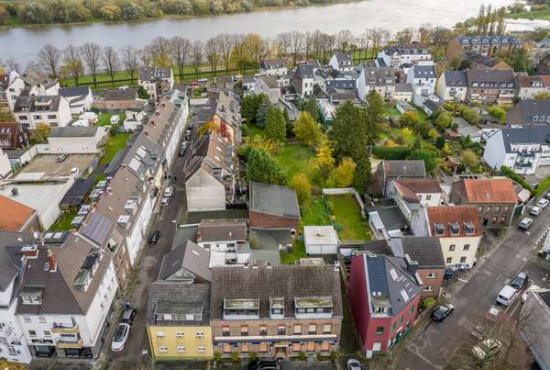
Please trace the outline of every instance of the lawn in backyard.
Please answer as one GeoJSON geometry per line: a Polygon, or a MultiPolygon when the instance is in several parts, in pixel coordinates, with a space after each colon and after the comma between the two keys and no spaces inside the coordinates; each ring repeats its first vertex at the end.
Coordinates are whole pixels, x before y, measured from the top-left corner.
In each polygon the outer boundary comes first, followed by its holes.
{"type": "Polygon", "coordinates": [[[337,229],[340,240],[346,241],[344,240],[364,241],[372,239],[372,234],[369,226],[365,218],[362,216],[360,207],[352,194],[344,194],[342,195],[327,196],[327,198],[331,215],[334,216],[335,226],[337,229]]]}
{"type": "Polygon", "coordinates": [[[304,226],[317,226],[330,225],[330,215],[326,206],[324,198],[321,196],[315,196],[310,203],[306,208],[301,210],[302,215],[301,219],[304,226]]]}
{"type": "Polygon", "coordinates": [[[110,120],[113,115],[118,115],[120,118],[118,125],[119,123],[119,125],[123,123],[126,117],[125,113],[100,113],[99,121],[98,121],[97,125],[100,126],[110,126],[111,124],[110,120]]]}
{"type": "Polygon", "coordinates": [[[315,153],[309,148],[299,144],[287,144],[279,149],[279,150],[275,155],[275,157],[287,175],[290,182],[293,176],[303,173],[308,176],[313,183],[311,175],[315,168],[315,153]]]}
{"type": "Polygon", "coordinates": [[[76,215],[76,213],[63,213],[50,228],[48,231],[58,232],[61,231],[67,231],[71,229],[72,229],[72,227],[71,223],[74,218],[76,215]]]}
{"type": "Polygon", "coordinates": [[[107,143],[105,150],[105,154],[101,161],[101,164],[105,164],[111,162],[118,152],[126,148],[128,140],[131,134],[129,133],[119,133],[110,137],[107,143]]]}
{"type": "Polygon", "coordinates": [[[302,258],[307,258],[307,255],[304,242],[300,240],[296,240],[293,247],[292,252],[288,253],[284,251],[280,253],[280,259],[282,264],[293,264],[297,261],[302,258]]]}

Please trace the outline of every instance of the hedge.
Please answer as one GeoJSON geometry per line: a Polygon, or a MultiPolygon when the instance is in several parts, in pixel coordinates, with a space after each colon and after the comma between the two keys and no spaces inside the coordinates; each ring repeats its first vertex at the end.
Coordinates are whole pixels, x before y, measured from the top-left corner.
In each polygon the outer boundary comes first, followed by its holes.
{"type": "Polygon", "coordinates": [[[518,183],[519,184],[524,188],[532,192],[532,188],[530,184],[518,174],[508,167],[507,166],[503,166],[499,169],[502,173],[502,174],[518,183]]]}
{"type": "Polygon", "coordinates": [[[403,146],[388,147],[384,146],[375,146],[373,149],[373,155],[380,159],[387,160],[404,160],[410,154],[411,150],[410,148],[403,146]]]}

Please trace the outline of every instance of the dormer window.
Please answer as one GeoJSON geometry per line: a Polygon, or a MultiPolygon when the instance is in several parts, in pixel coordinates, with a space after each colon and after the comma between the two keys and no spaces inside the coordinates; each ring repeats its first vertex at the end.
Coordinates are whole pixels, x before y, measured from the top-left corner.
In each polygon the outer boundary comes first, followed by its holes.
{"type": "Polygon", "coordinates": [[[260,303],[259,299],[224,299],[223,314],[224,320],[260,319],[260,303]]]}
{"type": "Polygon", "coordinates": [[[450,222],[450,227],[451,235],[458,235],[460,231],[460,228],[458,223],[456,222],[452,222],[451,224],[450,222]]]}
{"type": "Polygon", "coordinates": [[[317,318],[331,318],[333,311],[333,304],[332,297],[295,297],[295,314],[296,318],[300,319],[317,318]]]}
{"type": "Polygon", "coordinates": [[[280,319],[284,318],[284,298],[280,297],[282,298],[270,298],[270,318],[273,319],[280,319]]]}
{"type": "Polygon", "coordinates": [[[21,296],[22,304],[27,305],[40,305],[42,302],[43,290],[39,288],[24,288],[21,294],[21,296]]]}
{"type": "Polygon", "coordinates": [[[92,276],[90,272],[86,270],[82,269],[77,273],[77,275],[75,279],[74,285],[76,288],[86,292],[92,280],[92,276]]]}
{"type": "Polygon", "coordinates": [[[126,215],[122,215],[118,218],[117,222],[120,226],[126,229],[129,227],[130,223],[130,216],[126,215]]]}
{"type": "Polygon", "coordinates": [[[437,236],[443,236],[445,233],[445,228],[444,224],[440,223],[435,223],[434,225],[434,229],[437,236]]]}
{"type": "Polygon", "coordinates": [[[473,223],[474,222],[465,222],[464,225],[465,231],[467,235],[473,235],[475,232],[475,227],[473,223]]]}

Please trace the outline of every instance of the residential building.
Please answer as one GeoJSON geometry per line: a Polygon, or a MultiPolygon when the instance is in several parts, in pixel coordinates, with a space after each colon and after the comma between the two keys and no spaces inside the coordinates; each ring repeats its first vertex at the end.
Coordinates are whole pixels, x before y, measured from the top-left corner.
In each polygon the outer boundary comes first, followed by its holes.
{"type": "Polygon", "coordinates": [[[357,94],[360,99],[364,101],[369,93],[373,90],[379,93],[378,94],[386,100],[390,100],[394,98],[395,88],[396,90],[395,77],[392,68],[388,67],[369,66],[365,64],[362,69],[358,79],[357,80],[357,94]]]}
{"type": "Polygon", "coordinates": [[[385,195],[387,191],[387,187],[390,180],[401,179],[412,179],[417,178],[424,179],[427,177],[424,160],[383,160],[378,166],[374,176],[374,181],[375,191],[380,194],[385,195]]]}
{"type": "Polygon", "coordinates": [[[539,367],[544,370],[550,369],[550,354],[547,349],[550,344],[550,290],[546,289],[539,289],[541,290],[530,291],[527,295],[525,303],[521,308],[519,320],[522,324],[520,330],[520,334],[539,367]]]}
{"type": "Polygon", "coordinates": [[[424,206],[439,206],[442,202],[442,190],[439,184],[436,180],[429,178],[398,178],[400,179],[389,180],[386,189],[386,195],[388,198],[392,198],[396,197],[421,203],[424,206]]]}
{"type": "Polygon", "coordinates": [[[490,103],[505,104],[511,104],[515,96],[516,90],[516,85],[513,71],[491,70],[467,70],[467,75],[468,87],[467,100],[484,104],[490,103]]]}
{"type": "Polygon", "coordinates": [[[290,188],[282,186],[255,182],[250,182],[249,217],[249,224],[251,228],[266,229],[290,229],[293,233],[297,231],[300,225],[300,211],[296,194],[294,190],[290,188]]]}
{"type": "Polygon", "coordinates": [[[546,85],[546,84],[542,76],[533,76],[521,75],[517,77],[517,86],[518,88],[517,97],[522,100],[531,99],[535,99],[539,94],[544,93],[548,93],[550,87],[546,85]]]}
{"type": "Polygon", "coordinates": [[[213,358],[212,330],[210,326],[210,284],[187,284],[180,282],[157,281],[149,285],[147,292],[147,331],[149,343],[153,358],[157,361],[164,360],[187,360],[191,359],[204,360],[213,358]]]}
{"type": "Polygon", "coordinates": [[[335,52],[331,58],[328,63],[330,67],[334,70],[344,72],[349,72],[353,70],[353,63],[352,52],[335,52]]]}
{"type": "Polygon", "coordinates": [[[2,122],[0,125],[0,148],[4,150],[14,150],[29,146],[30,142],[29,141],[30,136],[27,128],[20,123],[16,122],[2,122]]]}
{"type": "Polygon", "coordinates": [[[286,66],[286,63],[284,59],[263,59],[260,64],[260,75],[266,75],[282,77],[288,74],[288,70],[286,66]]]}
{"type": "Polygon", "coordinates": [[[109,326],[109,320],[118,287],[111,252],[106,248],[101,247],[85,237],[76,233],[70,235],[61,246],[53,248],[39,246],[28,252],[24,265],[24,274],[22,279],[16,315],[32,354],[38,357],[59,357],[94,358],[98,357],[109,326]]]}
{"type": "Polygon", "coordinates": [[[70,107],[68,101],[64,98],[60,96],[39,96],[29,95],[25,90],[17,99],[14,106],[13,113],[17,120],[24,126],[31,129],[35,129],[38,124],[44,124],[53,127],[63,127],[68,125],[72,119],[70,107]]]}
{"type": "Polygon", "coordinates": [[[518,173],[524,175],[533,175],[540,166],[546,166],[550,165],[550,145],[547,140],[550,130],[550,126],[544,126],[533,126],[518,128],[506,128],[498,131],[491,136],[486,141],[486,146],[483,157],[484,162],[493,169],[498,170],[503,166],[506,166],[518,173]]]}
{"type": "Polygon", "coordinates": [[[398,102],[412,102],[413,96],[413,89],[411,84],[407,83],[396,83],[395,86],[393,99],[398,102]]]}
{"type": "Polygon", "coordinates": [[[210,260],[209,267],[249,263],[250,256],[250,247],[247,241],[247,229],[246,220],[220,219],[213,219],[211,220],[202,220],[198,227],[197,234],[197,244],[210,252],[210,260]]]}
{"type": "Polygon", "coordinates": [[[439,238],[445,261],[446,268],[470,268],[475,265],[477,252],[483,233],[480,219],[477,207],[473,206],[460,205],[456,206],[447,206],[427,207],[429,235],[439,238]]]}
{"type": "Polygon", "coordinates": [[[444,71],[438,81],[437,86],[437,95],[444,101],[465,101],[466,99],[468,86],[467,82],[466,71],[444,71]]]}
{"type": "Polygon", "coordinates": [[[164,255],[159,273],[158,281],[184,282],[188,284],[211,282],[211,274],[209,265],[211,255],[209,251],[188,240],[184,243],[172,249],[171,251],[164,255]]]}
{"type": "Polygon", "coordinates": [[[90,86],[79,86],[81,87],[63,88],[59,89],[59,95],[66,99],[69,103],[70,110],[72,115],[79,115],[85,112],[90,110],[93,104],[94,100],[90,86]]]}
{"type": "Polygon", "coordinates": [[[262,266],[240,267],[216,267],[212,269],[212,276],[210,312],[214,351],[227,358],[236,353],[243,358],[249,357],[253,351],[261,358],[286,357],[296,357],[303,353],[313,356],[318,353],[328,354],[339,350],[340,335],[343,316],[339,268],[327,265],[312,266],[262,266]]]}
{"type": "Polygon", "coordinates": [[[369,254],[361,254],[352,258],[348,294],[356,328],[358,332],[361,346],[361,351],[368,359],[377,354],[387,354],[411,329],[416,318],[422,290],[419,285],[419,278],[417,274],[417,264],[406,258],[369,254]]]}
{"type": "Polygon", "coordinates": [[[304,230],[303,232],[306,251],[307,255],[320,255],[329,254],[336,255],[340,244],[337,232],[333,226],[304,226],[304,230]]]}
{"type": "Polygon", "coordinates": [[[173,89],[175,83],[173,72],[171,67],[149,67],[143,66],[139,68],[138,85],[144,88],[147,92],[150,98],[155,100],[159,99],[165,93],[173,89]]]}
{"type": "Polygon", "coordinates": [[[100,110],[111,111],[124,111],[134,106],[136,100],[138,100],[138,94],[135,89],[127,88],[119,88],[117,89],[105,90],[102,98],[96,100],[93,105],[96,108],[100,110]]]}
{"type": "Polygon", "coordinates": [[[478,35],[480,36],[458,36],[449,41],[447,49],[447,60],[451,61],[466,53],[471,52],[486,56],[492,56],[502,52],[506,52],[513,51],[521,47],[521,42],[515,37],[501,35],[487,36],[478,35]]]}
{"type": "Polygon", "coordinates": [[[240,98],[234,93],[230,91],[221,90],[216,96],[215,100],[212,105],[215,109],[214,113],[209,119],[219,126],[221,136],[228,139],[234,145],[239,145],[242,141],[242,134],[241,130],[242,118],[240,112],[240,98]]]}
{"type": "Polygon", "coordinates": [[[466,53],[465,58],[470,62],[470,69],[493,70],[506,70],[513,71],[513,68],[507,63],[503,60],[498,57],[494,56],[486,56],[474,53],[466,53]]]}
{"type": "Polygon", "coordinates": [[[6,178],[12,174],[12,166],[11,161],[8,154],[4,152],[4,151],[1,147],[0,150],[0,179],[2,179],[6,178]]]}
{"type": "Polygon", "coordinates": [[[81,127],[70,126],[66,127],[53,127],[47,139],[48,143],[44,148],[48,153],[55,154],[99,153],[102,149],[101,147],[107,140],[109,136],[109,132],[108,127],[93,126],[89,127],[81,127]]]}
{"type": "Polygon", "coordinates": [[[235,179],[233,162],[235,158],[234,147],[228,139],[223,137],[215,132],[211,132],[202,136],[195,140],[189,149],[192,156],[190,160],[186,163],[184,171],[187,202],[188,211],[193,212],[200,211],[223,210],[226,208],[226,204],[232,202],[234,198],[235,188],[235,179]]]}
{"type": "Polygon", "coordinates": [[[425,45],[413,43],[414,44],[405,44],[385,47],[385,48],[377,54],[377,64],[380,66],[386,66],[397,70],[406,64],[415,64],[419,62],[433,60],[428,48],[425,45]]]}
{"type": "Polygon", "coordinates": [[[10,112],[11,110],[8,101],[8,93],[10,82],[10,74],[5,72],[4,70],[0,70],[0,112],[10,112]]]}
{"type": "Polygon", "coordinates": [[[506,121],[507,126],[516,127],[531,125],[550,125],[550,100],[538,100],[528,99],[520,101],[516,104],[507,112],[506,121]]]}
{"type": "Polygon", "coordinates": [[[407,83],[411,84],[413,91],[413,101],[417,106],[422,106],[425,101],[430,99],[437,100],[435,93],[437,81],[437,76],[435,68],[435,65],[415,64],[409,71],[407,75],[407,83]]]}
{"type": "Polygon", "coordinates": [[[27,69],[24,74],[20,75],[16,70],[9,73],[5,96],[11,112],[15,110],[16,101],[20,95],[25,95],[29,97],[44,96],[58,96],[60,86],[57,79],[52,80],[43,74],[33,69],[27,69]]]}
{"type": "Polygon", "coordinates": [[[274,75],[266,75],[258,77],[255,81],[255,90],[254,90],[256,94],[264,94],[268,96],[270,103],[275,105],[279,103],[279,99],[281,98],[281,90],[274,75]]]}
{"type": "Polygon", "coordinates": [[[292,75],[291,83],[295,90],[298,95],[302,97],[308,97],[313,95],[314,83],[314,74],[317,68],[312,64],[308,63],[304,63],[298,65],[292,75]]]}
{"type": "Polygon", "coordinates": [[[465,178],[453,183],[450,195],[450,202],[459,205],[472,205],[477,207],[484,227],[493,228],[506,227],[511,224],[515,211],[518,200],[514,187],[513,181],[507,178],[495,179],[476,179],[465,178]]]}
{"type": "Polygon", "coordinates": [[[0,231],[7,232],[29,232],[40,231],[41,228],[38,216],[35,210],[4,195],[0,195],[0,209],[2,213],[0,217],[0,231]]]}

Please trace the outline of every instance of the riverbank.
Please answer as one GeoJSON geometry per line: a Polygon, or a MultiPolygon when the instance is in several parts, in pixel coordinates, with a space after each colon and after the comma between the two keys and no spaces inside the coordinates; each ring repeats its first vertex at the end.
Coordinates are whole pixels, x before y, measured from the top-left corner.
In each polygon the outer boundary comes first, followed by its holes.
{"type": "Polygon", "coordinates": [[[550,20],[550,10],[539,10],[535,11],[527,11],[516,13],[508,13],[505,18],[512,19],[518,19],[539,20],[550,20]]]}

